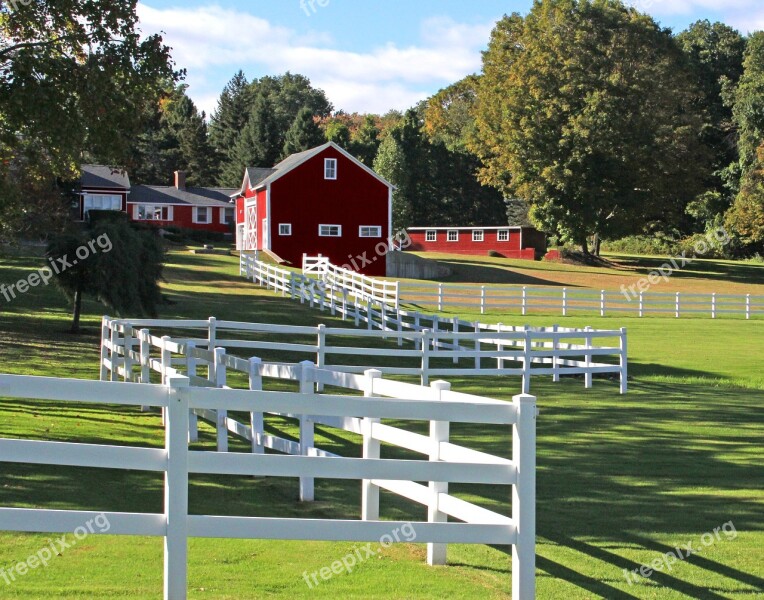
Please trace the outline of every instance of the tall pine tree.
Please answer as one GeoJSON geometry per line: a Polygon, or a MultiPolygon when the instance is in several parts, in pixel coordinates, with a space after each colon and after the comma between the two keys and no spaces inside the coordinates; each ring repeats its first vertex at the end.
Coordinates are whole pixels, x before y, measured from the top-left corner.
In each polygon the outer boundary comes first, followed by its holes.
{"type": "Polygon", "coordinates": [[[326,142],[326,137],[314,119],[312,110],[308,107],[305,107],[299,111],[292,125],[287,133],[282,154],[282,158],[322,145],[326,142]]]}
{"type": "Polygon", "coordinates": [[[232,179],[223,175],[226,165],[231,159],[237,142],[250,117],[254,100],[252,89],[243,72],[239,71],[226,85],[218,101],[217,107],[211,118],[209,128],[209,139],[215,153],[215,157],[218,162],[218,184],[227,187],[237,187],[241,182],[242,173],[237,173],[236,177],[232,179]]]}

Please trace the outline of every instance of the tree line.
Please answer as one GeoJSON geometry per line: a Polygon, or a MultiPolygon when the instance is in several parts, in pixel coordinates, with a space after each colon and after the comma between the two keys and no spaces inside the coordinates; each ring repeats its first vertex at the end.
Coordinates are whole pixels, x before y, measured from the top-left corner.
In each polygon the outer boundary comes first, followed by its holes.
{"type": "Polygon", "coordinates": [[[188,96],[183,74],[159,36],[140,38],[136,33],[135,3],[112,0],[52,0],[0,11],[3,40],[0,46],[0,235],[37,235],[64,228],[68,217],[67,188],[76,177],[78,165],[88,162],[125,166],[136,183],[170,184],[173,170],[186,170],[188,185],[239,187],[246,167],[270,167],[287,156],[332,139],[395,185],[394,214],[395,226],[534,224],[557,239],[597,252],[600,241],[636,235],[678,241],[724,226],[732,236],[727,252],[742,255],[763,251],[764,228],[764,33],[745,36],[725,24],[700,21],[676,34],[620,0],[537,0],[527,15],[507,15],[496,24],[483,57],[483,70],[448,87],[403,113],[392,111],[384,115],[344,113],[303,75],[288,73],[251,79],[237,72],[221,92],[213,115],[203,114],[188,96]]]}

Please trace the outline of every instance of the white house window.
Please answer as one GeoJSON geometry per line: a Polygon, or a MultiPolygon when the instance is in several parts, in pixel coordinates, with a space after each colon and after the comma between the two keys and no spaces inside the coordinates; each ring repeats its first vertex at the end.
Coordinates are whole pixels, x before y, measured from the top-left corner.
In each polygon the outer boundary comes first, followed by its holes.
{"type": "Polygon", "coordinates": [[[458,242],[459,240],[459,234],[458,230],[449,230],[447,233],[447,241],[452,242],[458,242]]]}
{"type": "Polygon", "coordinates": [[[437,241],[437,231],[435,230],[427,230],[426,233],[426,241],[429,242],[433,242],[437,241]]]}
{"type": "Polygon", "coordinates": [[[220,223],[227,225],[234,223],[235,219],[235,210],[232,206],[231,208],[226,207],[220,209],[220,223]]]}
{"type": "Polygon", "coordinates": [[[193,215],[193,222],[199,224],[204,224],[211,223],[211,207],[195,207],[193,215]]]}
{"type": "Polygon", "coordinates": [[[382,237],[382,226],[360,226],[359,231],[359,237],[364,238],[378,238],[382,237]]]}
{"type": "Polygon", "coordinates": [[[484,231],[482,230],[473,230],[472,235],[472,241],[475,242],[483,242],[484,240],[484,231]]]}
{"type": "Polygon", "coordinates": [[[287,224],[281,223],[283,224],[279,224],[279,235],[282,236],[291,236],[292,234],[292,226],[291,224],[287,224]]]}
{"type": "Polygon", "coordinates": [[[325,179],[330,180],[337,180],[337,159],[325,159],[325,179]]]}
{"type": "Polygon", "coordinates": [[[509,241],[509,230],[499,230],[497,234],[497,241],[509,241]]]}
{"type": "Polygon", "coordinates": [[[84,215],[85,217],[90,210],[105,210],[122,211],[122,198],[120,195],[84,194],[83,205],[84,215]]]}
{"type": "Polygon", "coordinates": [[[319,225],[319,237],[341,237],[342,233],[342,225],[323,225],[319,225]]]}
{"type": "Polygon", "coordinates": [[[135,206],[134,219],[142,221],[172,221],[172,206],[160,206],[144,204],[140,204],[135,206]]]}

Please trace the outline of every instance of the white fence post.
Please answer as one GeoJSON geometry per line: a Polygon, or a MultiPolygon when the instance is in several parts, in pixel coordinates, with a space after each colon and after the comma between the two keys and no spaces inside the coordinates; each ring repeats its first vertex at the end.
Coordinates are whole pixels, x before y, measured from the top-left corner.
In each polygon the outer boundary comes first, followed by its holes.
{"type": "Polygon", "coordinates": [[[680,292],[676,292],[675,309],[675,316],[676,318],[680,318],[680,292]]]}
{"type": "Polygon", "coordinates": [[[527,394],[530,392],[531,380],[531,364],[532,340],[530,327],[526,324],[523,339],[523,352],[522,365],[523,369],[522,386],[523,394],[527,394]]]}
{"type": "Polygon", "coordinates": [[[167,380],[168,392],[167,424],[165,430],[165,447],[167,454],[167,468],[165,473],[164,504],[166,531],[164,538],[164,600],[185,600],[187,592],[188,532],[187,526],[188,516],[188,454],[187,439],[189,423],[188,419],[189,411],[188,403],[183,393],[190,386],[188,377],[172,376],[167,380]]]}
{"type": "Polygon", "coordinates": [[[746,316],[746,320],[750,319],[751,309],[750,294],[746,294],[746,310],[745,308],[746,316]]]}
{"type": "MultiPolygon", "coordinates": [[[[167,381],[169,376],[169,371],[172,367],[171,362],[172,354],[167,346],[171,339],[168,335],[161,338],[161,379],[162,385],[167,385],[167,381]]],[[[162,407],[162,419],[163,425],[167,425],[167,410],[162,407]]]]}
{"type": "Polygon", "coordinates": [[[552,359],[553,371],[553,382],[559,382],[560,380],[558,350],[559,352],[559,339],[557,335],[559,327],[556,323],[553,327],[553,336],[552,345],[553,355],[552,359]]]}
{"type": "Polygon", "coordinates": [[[400,311],[400,281],[396,281],[395,284],[395,305],[396,311],[400,311]]]}
{"type": "Polygon", "coordinates": [[[124,342],[124,348],[125,352],[124,359],[124,382],[133,382],[133,361],[132,356],[134,341],[132,334],[132,326],[128,325],[125,325],[124,342]]]}
{"type": "Polygon", "coordinates": [[[443,284],[439,282],[438,287],[438,311],[441,312],[443,311],[443,284]]]}
{"type": "MultiPolygon", "coordinates": [[[[459,334],[459,316],[453,318],[453,325],[452,330],[454,334],[459,334]]],[[[460,342],[458,337],[453,337],[453,350],[456,352],[462,351],[461,350],[460,342]]],[[[456,355],[454,355],[453,360],[453,364],[459,364],[459,357],[456,355]]]]}
{"type": "MultiPolygon", "coordinates": [[[[300,455],[309,457],[310,449],[314,447],[314,422],[310,420],[309,415],[300,415],[299,420],[299,441],[300,455]]],[[[304,361],[300,363],[300,393],[304,395],[314,395],[314,373],[313,375],[314,364],[309,361],[304,361]]],[[[310,477],[300,477],[300,500],[304,502],[313,502],[315,497],[314,486],[314,478],[310,477]]]]}
{"type": "MultiPolygon", "coordinates": [[[[430,448],[429,461],[434,462],[440,461],[441,442],[448,442],[449,438],[450,423],[446,421],[430,421],[430,448]]],[[[448,482],[429,481],[430,501],[428,507],[428,523],[447,522],[447,514],[439,510],[439,494],[448,494],[448,482]]],[[[432,565],[445,565],[447,561],[447,544],[439,543],[427,543],[427,564],[432,565]]],[[[450,389],[450,383],[443,381],[434,381],[431,386],[438,400],[442,400],[442,392],[450,389]]]]}
{"type": "Polygon", "coordinates": [[[107,381],[108,374],[108,370],[105,363],[108,358],[108,350],[106,344],[107,340],[110,341],[109,320],[108,316],[102,316],[101,333],[100,364],[100,381],[107,381]]]}
{"type": "MultiPolygon", "coordinates": [[[[220,407],[216,410],[217,452],[228,452],[227,409],[220,407]]],[[[221,388],[225,387],[227,378],[226,367],[223,361],[225,354],[225,348],[214,348],[214,361],[215,387],[221,388]]]]}
{"type": "Polygon", "coordinates": [[[711,318],[714,319],[716,318],[716,293],[712,293],[712,297],[711,318]]]}
{"type": "Polygon", "coordinates": [[[367,308],[366,306],[367,314],[367,325],[369,331],[373,330],[374,321],[373,320],[373,305],[370,299],[367,302],[367,308]]]}
{"type": "Polygon", "coordinates": [[[592,387],[592,375],[591,368],[592,356],[589,351],[592,347],[592,337],[587,333],[592,331],[591,326],[585,326],[585,345],[586,349],[585,360],[585,388],[588,389],[592,387]]]}
{"type": "MultiPolygon", "coordinates": [[[[196,377],[196,359],[193,355],[195,348],[195,342],[187,342],[186,347],[186,373],[190,383],[193,377],[196,377]]],[[[196,414],[191,409],[189,412],[189,423],[188,442],[193,443],[198,441],[198,419],[196,414]]]]}
{"type": "Polygon", "coordinates": [[[644,311],[643,292],[641,290],[639,293],[639,317],[642,318],[644,313],[644,311]]]}
{"type": "Polygon", "coordinates": [[[513,428],[513,441],[512,460],[517,472],[517,483],[512,486],[512,518],[517,530],[517,540],[512,549],[512,598],[516,600],[529,600],[536,597],[535,582],[536,490],[536,426],[537,412],[536,397],[523,394],[513,397],[513,403],[517,411],[517,421],[513,428]]]}
{"type": "Polygon", "coordinates": [[[600,317],[604,317],[606,313],[606,294],[605,290],[601,290],[600,297],[600,317]]]}
{"type": "MultiPolygon", "coordinates": [[[[217,333],[217,319],[214,317],[210,317],[208,321],[208,343],[207,348],[209,352],[213,352],[216,347],[217,333]]],[[[212,377],[209,378],[212,379],[212,377]]]]}
{"type": "Polygon", "coordinates": [[[119,323],[115,321],[111,321],[111,333],[110,338],[111,346],[110,355],[111,369],[109,379],[113,382],[118,381],[118,368],[120,359],[118,350],[117,349],[119,345],[119,333],[118,331],[119,323]]]}
{"type": "MultiPolygon", "coordinates": [[[[325,330],[326,328],[324,324],[319,324],[317,328],[317,357],[316,364],[317,368],[321,369],[325,367],[326,353],[326,335],[325,330]]],[[[324,390],[324,383],[316,383],[316,391],[321,392],[324,390]]]]}
{"type": "Polygon", "coordinates": [[[481,314],[485,314],[486,310],[486,288],[485,286],[481,286],[481,294],[480,298],[481,304],[481,314]]]}
{"type": "Polygon", "coordinates": [[[562,293],[562,316],[567,316],[567,288],[563,288],[562,293]]]}
{"type": "Polygon", "coordinates": [[[522,307],[521,313],[524,317],[526,315],[527,309],[527,290],[526,286],[523,286],[522,291],[522,300],[521,309],[522,307]]]}
{"type": "MultiPolygon", "coordinates": [[[[362,482],[362,518],[364,521],[375,520],[379,520],[379,487],[373,484],[371,480],[365,479],[362,482]]],[[[363,459],[380,459],[380,442],[372,437],[374,424],[380,422],[380,418],[366,418],[362,419],[363,449],[363,459]]],[[[372,369],[364,372],[367,387],[364,391],[364,397],[373,397],[374,380],[382,377],[382,371],[372,369]]]]}
{"type": "MultiPolygon", "coordinates": [[[[251,446],[253,454],[264,454],[264,414],[261,412],[252,412],[250,415],[250,423],[252,438],[251,446]]],[[[255,357],[251,357],[248,362],[249,378],[249,389],[252,391],[262,391],[263,387],[262,383],[263,379],[260,373],[261,358],[255,357]]]]}
{"type": "Polygon", "coordinates": [[[428,385],[429,379],[429,365],[430,351],[433,337],[432,332],[428,329],[422,330],[423,336],[421,340],[422,347],[421,348],[422,355],[421,370],[421,385],[425,386],[428,385]]]}
{"type": "Polygon", "coordinates": [[[621,328],[620,345],[619,364],[621,369],[620,378],[620,393],[623,394],[627,393],[628,387],[627,348],[627,332],[626,328],[621,328]]]}
{"type": "Polygon", "coordinates": [[[479,337],[481,330],[479,321],[474,322],[474,333],[477,334],[475,338],[474,348],[476,353],[475,358],[475,369],[480,370],[481,366],[481,359],[479,353],[481,350],[481,343],[479,337]]]}
{"type": "MultiPolygon", "coordinates": [[[[149,338],[150,340],[150,331],[146,329],[139,330],[140,350],[141,372],[141,383],[151,383],[150,378],[151,369],[150,366],[150,356],[151,348],[149,338]]],[[[141,412],[150,412],[151,408],[148,406],[141,406],[141,412]]]]}

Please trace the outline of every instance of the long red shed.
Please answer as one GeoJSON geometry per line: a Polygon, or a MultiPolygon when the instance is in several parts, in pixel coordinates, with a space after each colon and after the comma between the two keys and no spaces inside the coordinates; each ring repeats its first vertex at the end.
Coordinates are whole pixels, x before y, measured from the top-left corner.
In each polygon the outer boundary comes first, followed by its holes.
{"type": "Polygon", "coordinates": [[[321,146],[289,157],[272,168],[247,168],[241,190],[236,194],[237,216],[237,248],[244,251],[264,250],[295,266],[301,265],[303,254],[327,256],[332,263],[369,275],[386,276],[386,256],[392,231],[392,185],[335,143],[330,142],[321,146]]]}
{"type": "Polygon", "coordinates": [[[412,227],[407,230],[412,243],[408,246],[407,250],[416,251],[471,255],[486,255],[493,251],[506,258],[534,260],[543,256],[546,251],[546,239],[544,234],[531,227],[508,226],[488,227],[472,226],[470,227],[412,227]]]}

